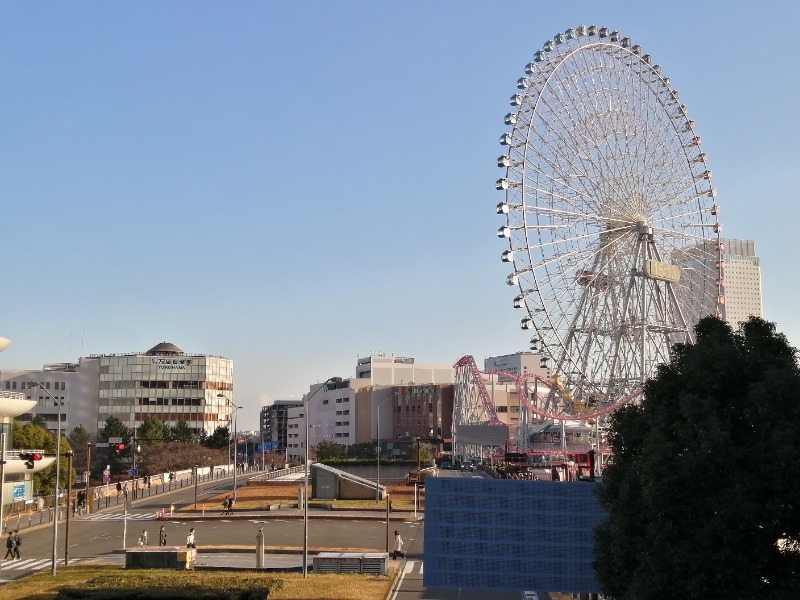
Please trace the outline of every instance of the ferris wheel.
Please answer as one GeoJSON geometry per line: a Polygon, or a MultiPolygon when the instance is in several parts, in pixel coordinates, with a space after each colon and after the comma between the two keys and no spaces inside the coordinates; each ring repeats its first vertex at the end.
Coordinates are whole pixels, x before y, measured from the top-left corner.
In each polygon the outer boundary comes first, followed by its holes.
{"type": "Polygon", "coordinates": [[[510,100],[513,110],[503,119],[508,128],[499,140],[505,151],[497,163],[504,172],[495,187],[505,194],[496,211],[507,219],[497,234],[509,243],[501,258],[514,266],[506,282],[517,290],[512,306],[525,311],[520,326],[534,334],[529,345],[552,374],[553,385],[532,395],[542,413],[580,419],[602,414],[635,396],[659,363],[667,362],[672,344],[693,341],[694,326],[701,317],[719,313],[724,300],[721,228],[710,171],[694,125],[671,82],[638,44],[605,27],[581,26],[558,34],[535,53],[510,100]]]}

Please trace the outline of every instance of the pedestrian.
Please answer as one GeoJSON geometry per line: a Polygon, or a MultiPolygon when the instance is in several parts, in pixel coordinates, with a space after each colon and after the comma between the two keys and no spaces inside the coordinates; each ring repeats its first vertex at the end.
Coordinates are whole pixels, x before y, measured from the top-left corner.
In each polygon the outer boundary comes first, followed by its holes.
{"type": "Polygon", "coordinates": [[[138,542],[140,547],[143,547],[148,545],[148,535],[146,530],[143,530],[142,533],[139,538],[138,542]]]}
{"type": "Polygon", "coordinates": [[[190,528],[189,533],[187,537],[187,548],[196,548],[195,541],[195,539],[194,528],[190,528]]]}
{"type": "Polygon", "coordinates": [[[166,546],[167,544],[167,534],[165,530],[165,526],[163,524],[160,528],[159,535],[159,546],[166,546]]]}
{"type": "Polygon", "coordinates": [[[398,554],[401,558],[405,556],[402,549],[403,547],[403,541],[400,535],[398,530],[394,530],[394,551],[392,554],[392,558],[397,558],[398,554]]]}
{"type": "Polygon", "coordinates": [[[14,561],[15,555],[15,544],[13,536],[13,532],[9,531],[6,543],[7,551],[4,560],[8,560],[9,558],[14,561]]]}
{"type": "Polygon", "coordinates": [[[17,529],[14,532],[14,555],[16,559],[21,559],[20,551],[21,541],[21,537],[17,529]]]}
{"type": "Polygon", "coordinates": [[[225,499],[224,499],[222,504],[223,510],[221,514],[221,515],[225,515],[227,514],[229,510],[229,506],[230,496],[226,495],[225,499]]]}

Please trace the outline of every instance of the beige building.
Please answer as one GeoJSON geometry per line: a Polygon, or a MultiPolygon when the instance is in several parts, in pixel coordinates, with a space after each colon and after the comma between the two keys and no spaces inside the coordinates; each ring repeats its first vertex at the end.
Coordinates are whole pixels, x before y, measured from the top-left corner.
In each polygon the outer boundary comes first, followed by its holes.
{"type": "Polygon", "coordinates": [[[726,239],[722,240],[724,247],[723,251],[724,271],[724,293],[723,318],[735,328],[740,322],[745,321],[751,316],[763,317],[760,261],[755,252],[755,242],[751,240],[726,239]]]}

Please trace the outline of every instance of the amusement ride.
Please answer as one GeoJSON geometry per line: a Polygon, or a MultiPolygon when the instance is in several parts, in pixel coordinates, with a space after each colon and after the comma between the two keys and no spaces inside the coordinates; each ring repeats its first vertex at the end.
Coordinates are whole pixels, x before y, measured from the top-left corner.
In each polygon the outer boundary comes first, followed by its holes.
{"type": "Polygon", "coordinates": [[[512,268],[505,281],[514,291],[512,306],[522,313],[521,328],[531,334],[529,350],[540,357],[540,373],[483,373],[469,355],[456,362],[456,396],[454,412],[454,453],[475,454],[480,441],[474,435],[458,436],[476,425],[507,428],[505,450],[536,455],[603,451],[602,418],[641,395],[644,383],[661,363],[668,362],[672,345],[694,341],[694,325],[703,315],[720,314],[724,298],[722,229],[711,172],[695,126],[671,81],[636,42],[610,29],[593,25],[570,28],[543,43],[516,82],[500,143],[504,152],[496,161],[502,172],[494,187],[504,196],[495,209],[504,221],[496,234],[507,246],[500,258],[512,268]],[[499,419],[485,383],[493,378],[512,384],[519,395],[520,416],[516,424],[499,419]]]}

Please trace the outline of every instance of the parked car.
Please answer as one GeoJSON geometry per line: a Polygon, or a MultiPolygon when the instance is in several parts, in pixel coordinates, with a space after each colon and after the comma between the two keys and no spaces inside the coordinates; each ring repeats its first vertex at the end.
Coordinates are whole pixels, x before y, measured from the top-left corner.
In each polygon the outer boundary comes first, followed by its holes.
{"type": "Polygon", "coordinates": [[[450,462],[448,461],[444,461],[440,463],[440,468],[443,469],[450,469],[452,466],[450,462]]]}

